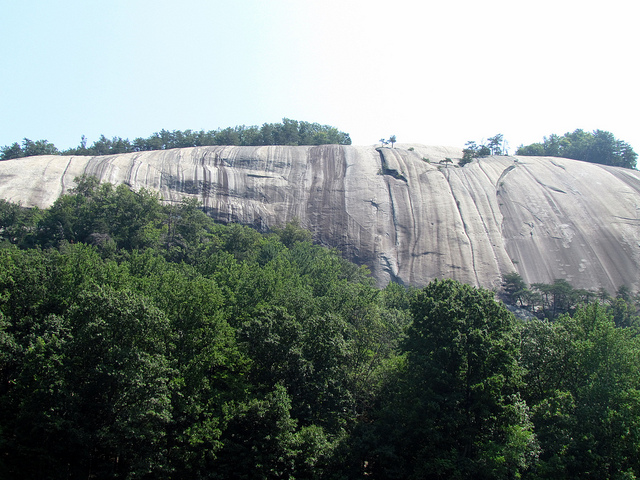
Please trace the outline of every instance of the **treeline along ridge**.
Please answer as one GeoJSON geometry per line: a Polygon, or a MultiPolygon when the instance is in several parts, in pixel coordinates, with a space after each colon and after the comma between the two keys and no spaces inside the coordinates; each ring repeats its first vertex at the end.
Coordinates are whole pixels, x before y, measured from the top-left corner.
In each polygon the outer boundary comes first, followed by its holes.
{"type": "Polygon", "coordinates": [[[261,126],[239,126],[207,131],[181,130],[168,131],[163,129],[146,138],[137,138],[132,141],[118,137],[110,139],[103,135],[91,145],[87,146],[87,141],[84,135],[77,147],[60,151],[54,144],[44,140],[33,141],[27,138],[1,148],[0,160],[4,160],[39,155],[82,155],[93,156],[202,146],[225,145],[253,146],[270,145],[311,145],[332,144],[351,145],[350,135],[331,126],[284,118],[282,123],[266,123],[261,126]]]}

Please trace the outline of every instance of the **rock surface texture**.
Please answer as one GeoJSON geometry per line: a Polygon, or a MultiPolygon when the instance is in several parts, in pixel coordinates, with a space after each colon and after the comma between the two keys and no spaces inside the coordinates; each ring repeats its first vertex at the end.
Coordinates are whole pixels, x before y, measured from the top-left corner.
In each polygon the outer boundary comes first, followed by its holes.
{"type": "Polygon", "coordinates": [[[470,284],[493,288],[500,287],[502,274],[517,271],[528,284],[564,278],[577,288],[606,288],[612,293],[623,283],[636,292],[640,287],[640,172],[558,158],[497,156],[478,159],[463,167],[456,166],[462,149],[402,144],[393,149],[370,146],[325,146],[200,147],[96,157],[40,156],[0,162],[0,197],[27,206],[47,207],[74,185],[74,178],[85,173],[104,181],[157,190],[164,200],[176,202],[185,197],[198,197],[210,215],[221,221],[246,223],[262,230],[298,218],[319,243],[338,248],[349,260],[368,265],[380,285],[392,280],[419,286],[437,277],[450,277],[470,284]]]}

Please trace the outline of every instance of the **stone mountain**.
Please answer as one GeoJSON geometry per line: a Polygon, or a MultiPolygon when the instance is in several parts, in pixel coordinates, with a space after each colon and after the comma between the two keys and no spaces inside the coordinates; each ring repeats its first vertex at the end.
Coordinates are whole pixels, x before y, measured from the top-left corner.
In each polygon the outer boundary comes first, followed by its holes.
{"type": "Polygon", "coordinates": [[[327,145],[320,146],[200,147],[95,157],[67,156],[40,156],[0,162],[0,197],[27,206],[47,207],[74,185],[73,178],[83,174],[95,175],[102,181],[157,190],[164,200],[174,202],[186,197],[198,197],[210,215],[223,222],[240,222],[264,230],[296,218],[313,233],[316,242],[340,249],[349,260],[368,265],[380,285],[392,280],[420,286],[436,277],[449,277],[471,284],[498,289],[502,274],[517,271],[527,283],[552,283],[554,279],[564,278],[576,288],[605,288],[613,293],[623,283],[636,292],[640,286],[640,172],[559,158],[499,156],[477,159],[461,168],[456,165],[462,149],[404,144],[391,148],[327,145]]]}

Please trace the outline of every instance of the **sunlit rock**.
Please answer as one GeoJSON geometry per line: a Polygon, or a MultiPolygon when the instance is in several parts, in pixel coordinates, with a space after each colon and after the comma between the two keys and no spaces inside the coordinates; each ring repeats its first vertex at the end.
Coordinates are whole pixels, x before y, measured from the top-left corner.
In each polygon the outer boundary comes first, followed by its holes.
{"type": "Polygon", "coordinates": [[[225,222],[241,222],[264,231],[298,217],[302,225],[312,231],[317,242],[340,249],[348,259],[368,265],[381,286],[390,280],[420,286],[437,277],[449,277],[475,285],[498,289],[502,274],[517,270],[528,284],[564,278],[577,288],[606,288],[612,293],[623,283],[636,292],[640,287],[640,172],[559,158],[498,156],[482,158],[460,168],[457,164],[463,152],[457,148],[398,145],[394,148],[328,145],[305,147],[272,146],[258,147],[200,147],[96,157],[42,156],[0,162],[0,197],[29,206],[47,207],[74,185],[74,178],[83,174],[95,175],[103,181],[157,190],[164,200],[175,202],[185,197],[197,197],[212,217],[225,222]]]}

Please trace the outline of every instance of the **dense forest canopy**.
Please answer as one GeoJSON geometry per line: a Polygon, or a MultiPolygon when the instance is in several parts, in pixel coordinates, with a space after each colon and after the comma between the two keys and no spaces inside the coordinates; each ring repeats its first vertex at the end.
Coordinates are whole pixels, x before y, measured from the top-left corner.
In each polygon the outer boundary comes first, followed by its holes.
{"type": "Polygon", "coordinates": [[[638,155],[626,142],[616,139],[612,133],[601,130],[596,130],[592,132],[588,132],[578,129],[573,132],[568,132],[561,136],[554,134],[544,138],[543,142],[519,147],[516,154],[530,156],[551,156],[568,158],[607,165],[629,168],[635,168],[638,155]]]}
{"type": "Polygon", "coordinates": [[[394,284],[376,289],[366,269],[343,260],[336,251],[311,244],[311,235],[294,221],[263,235],[248,227],[216,224],[195,201],[162,204],[156,194],[82,177],[73,191],[61,197],[48,210],[28,209],[0,200],[0,477],[16,479],[137,478],[169,479],[284,478],[290,479],[547,478],[636,478],[640,473],[640,355],[638,297],[622,287],[614,299],[600,291],[580,301],[566,284],[526,286],[515,272],[505,276],[504,298],[530,312],[528,321],[517,319],[491,292],[448,280],[437,280],[419,290],[394,284]]]}
{"type": "Polygon", "coordinates": [[[110,139],[103,135],[89,147],[83,135],[79,146],[65,150],[60,150],[53,144],[45,140],[33,141],[25,137],[21,143],[16,142],[8,146],[1,147],[0,160],[4,160],[39,155],[84,155],[93,156],[188,147],[222,145],[254,146],[267,145],[311,145],[332,144],[351,145],[350,135],[330,126],[284,118],[282,123],[266,123],[261,126],[239,126],[207,131],[180,130],[168,131],[163,129],[147,138],[137,138],[132,141],[118,137],[110,139]]]}

